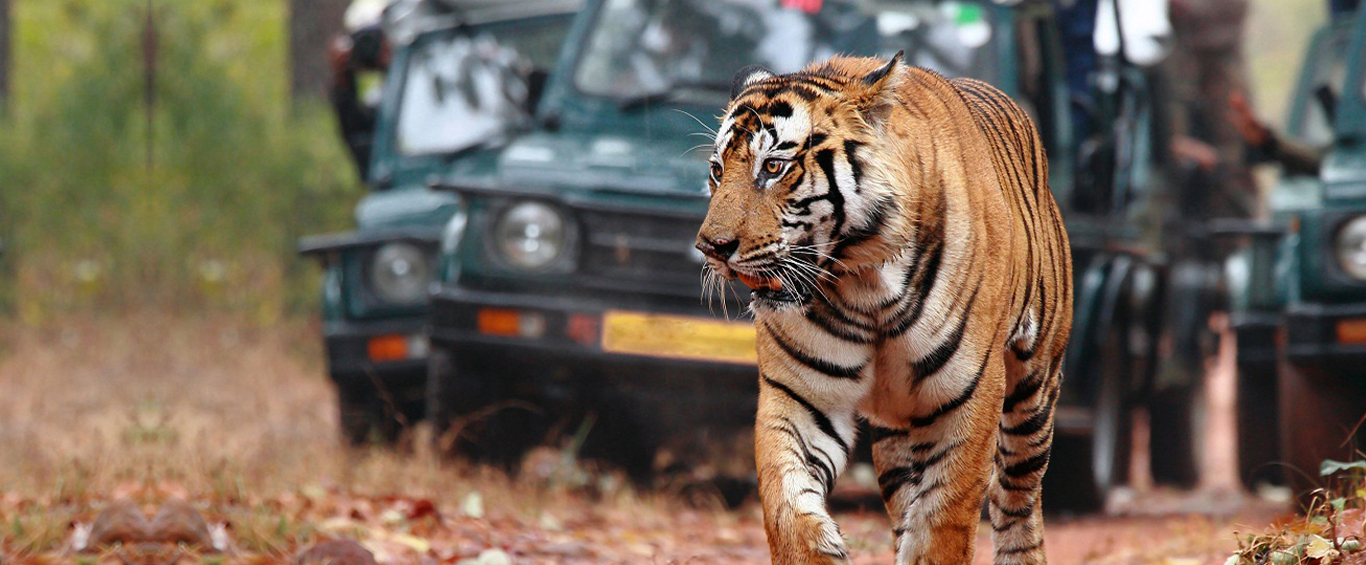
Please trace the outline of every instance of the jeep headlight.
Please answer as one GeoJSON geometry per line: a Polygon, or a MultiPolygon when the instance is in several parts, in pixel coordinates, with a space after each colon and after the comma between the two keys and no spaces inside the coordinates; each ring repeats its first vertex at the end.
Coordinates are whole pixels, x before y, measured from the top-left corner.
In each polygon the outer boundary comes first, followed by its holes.
{"type": "Polygon", "coordinates": [[[1366,281],[1366,215],[1360,215],[1347,222],[1338,230],[1335,249],[1339,264],[1348,274],[1357,279],[1366,281]]]}
{"type": "Polygon", "coordinates": [[[555,207],[539,202],[525,201],[506,208],[496,222],[494,237],[496,248],[506,262],[515,267],[527,270],[540,270],[552,264],[565,253],[570,226],[568,221],[555,207]]]}
{"type": "Polygon", "coordinates": [[[429,257],[423,250],[409,243],[396,242],[383,245],[372,255],[369,276],[372,290],[382,301],[400,304],[415,304],[425,301],[429,282],[431,278],[431,266],[429,257]]]}

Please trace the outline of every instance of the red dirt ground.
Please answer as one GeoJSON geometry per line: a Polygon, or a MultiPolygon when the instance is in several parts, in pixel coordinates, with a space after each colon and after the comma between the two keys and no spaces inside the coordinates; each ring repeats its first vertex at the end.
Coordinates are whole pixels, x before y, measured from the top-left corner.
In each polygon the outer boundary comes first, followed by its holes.
{"type": "MultiPolygon", "coordinates": [[[[634,492],[611,474],[511,481],[487,470],[446,467],[424,452],[347,451],[337,442],[333,394],[322,372],[316,328],[301,322],[261,329],[230,320],[160,314],[137,314],[0,331],[0,509],[0,563],[130,563],[129,556],[111,550],[80,556],[71,545],[111,500],[130,497],[150,513],[169,497],[189,500],[228,544],[230,552],[216,557],[186,551],[180,562],[285,563],[317,540],[340,536],[358,539],[384,563],[423,564],[471,562],[492,565],[506,555],[514,563],[760,564],[769,562],[756,503],[734,511],[689,507],[670,495],[634,492]]],[[[1233,476],[1232,379],[1227,352],[1211,373],[1210,452],[1201,489],[1191,494],[1152,489],[1137,456],[1134,487],[1114,498],[1106,515],[1048,518],[1046,540],[1053,563],[1160,564],[1168,565],[1221,564],[1236,547],[1234,531],[1259,531],[1285,513],[1286,505],[1239,493],[1233,476]]],[[[866,511],[838,515],[857,564],[891,563],[891,536],[883,513],[866,511]]],[[[985,530],[980,536],[977,563],[991,561],[985,530]]],[[[1139,425],[1137,444],[1146,444],[1139,425]]]]}

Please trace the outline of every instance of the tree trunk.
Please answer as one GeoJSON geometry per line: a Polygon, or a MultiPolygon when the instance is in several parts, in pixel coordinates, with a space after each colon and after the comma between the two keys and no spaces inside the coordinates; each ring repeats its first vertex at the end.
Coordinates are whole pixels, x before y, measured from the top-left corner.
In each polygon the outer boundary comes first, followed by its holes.
{"type": "Polygon", "coordinates": [[[328,46],[333,37],[343,30],[343,17],[350,0],[289,0],[289,51],[291,93],[296,100],[308,97],[322,98],[326,96],[328,83],[331,77],[328,59],[328,46]]]}
{"type": "Polygon", "coordinates": [[[8,110],[11,90],[10,82],[11,68],[11,0],[0,0],[0,116],[6,115],[8,110]]]}

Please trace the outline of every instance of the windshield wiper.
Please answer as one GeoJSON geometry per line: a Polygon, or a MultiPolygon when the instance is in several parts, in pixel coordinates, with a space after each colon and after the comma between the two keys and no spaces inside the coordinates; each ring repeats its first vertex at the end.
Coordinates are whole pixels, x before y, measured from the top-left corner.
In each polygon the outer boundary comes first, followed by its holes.
{"type": "Polygon", "coordinates": [[[664,102],[674,98],[684,91],[691,91],[703,90],[724,93],[728,93],[730,88],[729,84],[713,81],[683,81],[671,85],[659,91],[644,93],[621,98],[618,102],[619,109],[626,111],[633,110],[645,106],[664,102]]]}

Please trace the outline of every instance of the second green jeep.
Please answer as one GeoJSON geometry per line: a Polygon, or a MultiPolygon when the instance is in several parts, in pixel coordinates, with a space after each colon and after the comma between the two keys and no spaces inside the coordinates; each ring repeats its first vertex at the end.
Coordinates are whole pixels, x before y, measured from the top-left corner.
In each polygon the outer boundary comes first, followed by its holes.
{"type": "MultiPolygon", "coordinates": [[[[474,1],[453,3],[460,9],[406,23],[404,37],[385,39],[396,42],[371,131],[347,131],[348,142],[368,149],[357,156],[371,161],[360,168],[371,191],[355,208],[356,229],[350,232],[307,237],[300,241],[300,253],[316,257],[323,263],[322,318],[328,372],[337,389],[341,430],[347,442],[394,441],[404,427],[424,417],[428,344],[425,330],[428,287],[433,282],[440,232],[458,208],[455,195],[427,190],[426,183],[432,177],[477,168],[488,148],[529,125],[529,109],[541,93],[546,75],[559,50],[579,1],[474,1]]],[[[370,120],[348,120],[342,115],[343,126],[370,120]]]]}

